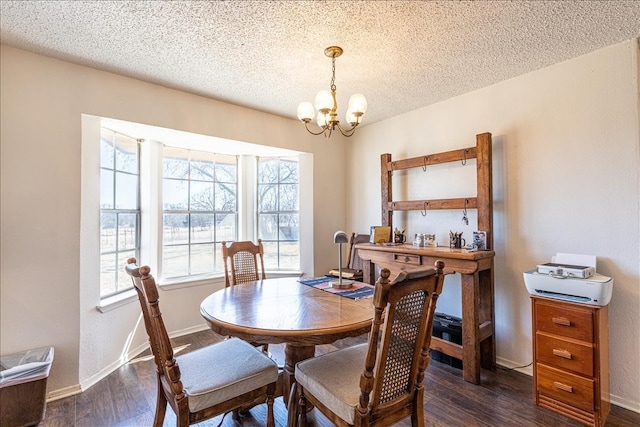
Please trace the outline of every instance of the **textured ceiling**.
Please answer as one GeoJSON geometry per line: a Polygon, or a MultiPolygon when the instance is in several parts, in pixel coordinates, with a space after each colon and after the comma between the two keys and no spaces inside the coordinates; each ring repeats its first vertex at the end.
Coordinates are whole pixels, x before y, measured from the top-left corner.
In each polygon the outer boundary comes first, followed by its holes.
{"type": "Polygon", "coordinates": [[[297,104],[305,99],[312,102],[318,89],[329,89],[332,62],[323,53],[329,45],[343,46],[344,54],[335,62],[340,120],[350,94],[358,92],[366,95],[370,106],[362,125],[377,121],[483,87],[626,40],[640,36],[640,1],[216,1],[1,1],[0,6],[1,43],[46,55],[287,117],[295,117],[297,104]]]}

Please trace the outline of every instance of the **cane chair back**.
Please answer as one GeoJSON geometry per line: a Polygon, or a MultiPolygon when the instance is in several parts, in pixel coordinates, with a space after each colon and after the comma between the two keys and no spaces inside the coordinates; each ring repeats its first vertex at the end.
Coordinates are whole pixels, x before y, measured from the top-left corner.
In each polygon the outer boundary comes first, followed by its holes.
{"type": "Polygon", "coordinates": [[[176,426],[183,427],[241,408],[254,405],[256,401],[267,403],[267,426],[274,426],[273,404],[278,374],[277,365],[268,357],[251,345],[239,339],[224,340],[189,352],[179,356],[175,356],[160,310],[158,289],[148,266],[137,267],[136,258],[130,258],[125,270],[131,277],[140,302],[145,325],[156,367],[157,377],[157,399],[154,426],[159,427],[163,425],[167,403],[171,406],[176,415],[176,426]]]}
{"type": "Polygon", "coordinates": [[[307,402],[311,403],[336,425],[341,426],[390,425],[410,415],[413,426],[424,427],[424,373],[428,364],[433,322],[437,299],[442,290],[444,262],[436,261],[436,268],[410,272],[401,272],[393,281],[389,281],[390,271],[384,267],[375,286],[374,300],[374,317],[368,343],[339,350],[297,363],[295,374],[296,382],[290,395],[288,423],[290,427],[306,425],[307,402]]]}
{"type": "Polygon", "coordinates": [[[260,238],[257,245],[250,241],[241,241],[233,242],[227,246],[227,242],[222,242],[222,250],[225,274],[225,285],[226,287],[258,280],[266,278],[264,267],[264,248],[260,238]]]}

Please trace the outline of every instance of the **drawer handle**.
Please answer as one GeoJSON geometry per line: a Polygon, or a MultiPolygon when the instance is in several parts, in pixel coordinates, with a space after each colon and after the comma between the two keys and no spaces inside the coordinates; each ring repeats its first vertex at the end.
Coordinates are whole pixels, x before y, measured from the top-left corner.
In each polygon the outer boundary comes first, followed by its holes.
{"type": "Polygon", "coordinates": [[[553,317],[552,320],[553,323],[563,326],[570,326],[571,324],[570,320],[566,318],[562,317],[553,317]]]}
{"type": "Polygon", "coordinates": [[[552,349],[553,355],[567,359],[572,359],[572,355],[569,351],[565,350],[557,349],[552,349]]]}
{"type": "Polygon", "coordinates": [[[409,262],[410,260],[411,259],[407,256],[405,256],[404,261],[405,262],[409,262]]]}
{"type": "Polygon", "coordinates": [[[573,387],[559,382],[554,382],[554,387],[558,388],[558,389],[571,393],[573,392],[573,387]]]}

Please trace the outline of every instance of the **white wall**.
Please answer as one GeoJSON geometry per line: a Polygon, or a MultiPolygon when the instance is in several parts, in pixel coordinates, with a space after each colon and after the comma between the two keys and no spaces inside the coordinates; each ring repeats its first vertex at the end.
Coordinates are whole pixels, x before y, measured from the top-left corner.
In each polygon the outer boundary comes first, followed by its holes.
{"type": "MultiPolygon", "coordinates": [[[[146,340],[140,329],[138,305],[132,303],[106,313],[97,312],[98,285],[92,278],[98,265],[95,256],[80,251],[92,242],[81,242],[81,210],[83,201],[81,197],[81,161],[82,115],[101,116],[306,152],[313,156],[313,198],[305,203],[313,203],[314,215],[312,246],[314,265],[306,267],[304,274],[320,274],[334,265],[336,249],[332,241],[333,232],[344,227],[345,217],[344,209],[329,208],[345,201],[344,177],[345,163],[344,140],[335,136],[329,140],[309,135],[299,122],[197,96],[109,73],[60,61],[0,45],[0,119],[1,195],[0,352],[5,354],[48,345],[55,346],[55,356],[47,388],[56,396],[77,391],[80,384],[89,384],[117,364],[126,348],[139,348],[146,340]]],[[[213,282],[197,287],[175,289],[163,292],[163,309],[170,331],[178,332],[204,326],[198,310],[200,301],[222,284],[213,282]]],[[[82,218],[84,227],[94,227],[98,220],[82,218]]],[[[297,102],[292,99],[292,112],[297,102]]]]}
{"type": "MultiPolygon", "coordinates": [[[[508,366],[526,365],[532,361],[530,300],[522,279],[522,272],[550,259],[557,252],[593,254],[598,257],[597,271],[614,278],[613,298],[609,306],[611,384],[612,402],[640,412],[640,178],[638,86],[638,43],[634,40],[617,45],[467,94],[368,126],[360,130],[350,147],[349,157],[355,160],[347,178],[352,182],[347,199],[350,203],[347,229],[367,232],[369,225],[380,224],[380,154],[389,152],[395,160],[475,145],[475,134],[491,132],[493,136],[493,153],[496,326],[498,362],[508,366]]],[[[475,195],[475,175],[471,167],[471,177],[455,165],[394,174],[394,200],[404,200],[475,195]]],[[[461,224],[462,212],[429,212],[425,218],[417,211],[408,215],[394,214],[394,226],[406,227],[409,236],[416,232],[436,232],[439,244],[447,244],[447,231],[458,229],[468,236],[475,227],[475,210],[468,227],[461,224]]],[[[460,281],[458,275],[447,277],[444,294],[439,301],[438,311],[460,315],[460,281]]]]}

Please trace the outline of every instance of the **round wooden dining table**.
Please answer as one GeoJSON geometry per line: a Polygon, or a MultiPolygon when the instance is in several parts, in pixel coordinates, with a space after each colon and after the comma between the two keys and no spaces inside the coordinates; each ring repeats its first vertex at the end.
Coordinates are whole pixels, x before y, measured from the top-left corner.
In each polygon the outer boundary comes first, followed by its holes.
{"type": "Polygon", "coordinates": [[[283,369],[282,395],[286,406],[290,389],[294,381],[295,364],[300,361],[315,356],[315,345],[331,343],[342,338],[359,336],[366,333],[370,330],[374,312],[372,298],[367,298],[356,300],[319,289],[298,282],[297,278],[273,278],[227,287],[212,294],[202,301],[200,312],[214,332],[243,339],[250,342],[265,344],[285,344],[285,361],[283,369]]]}

